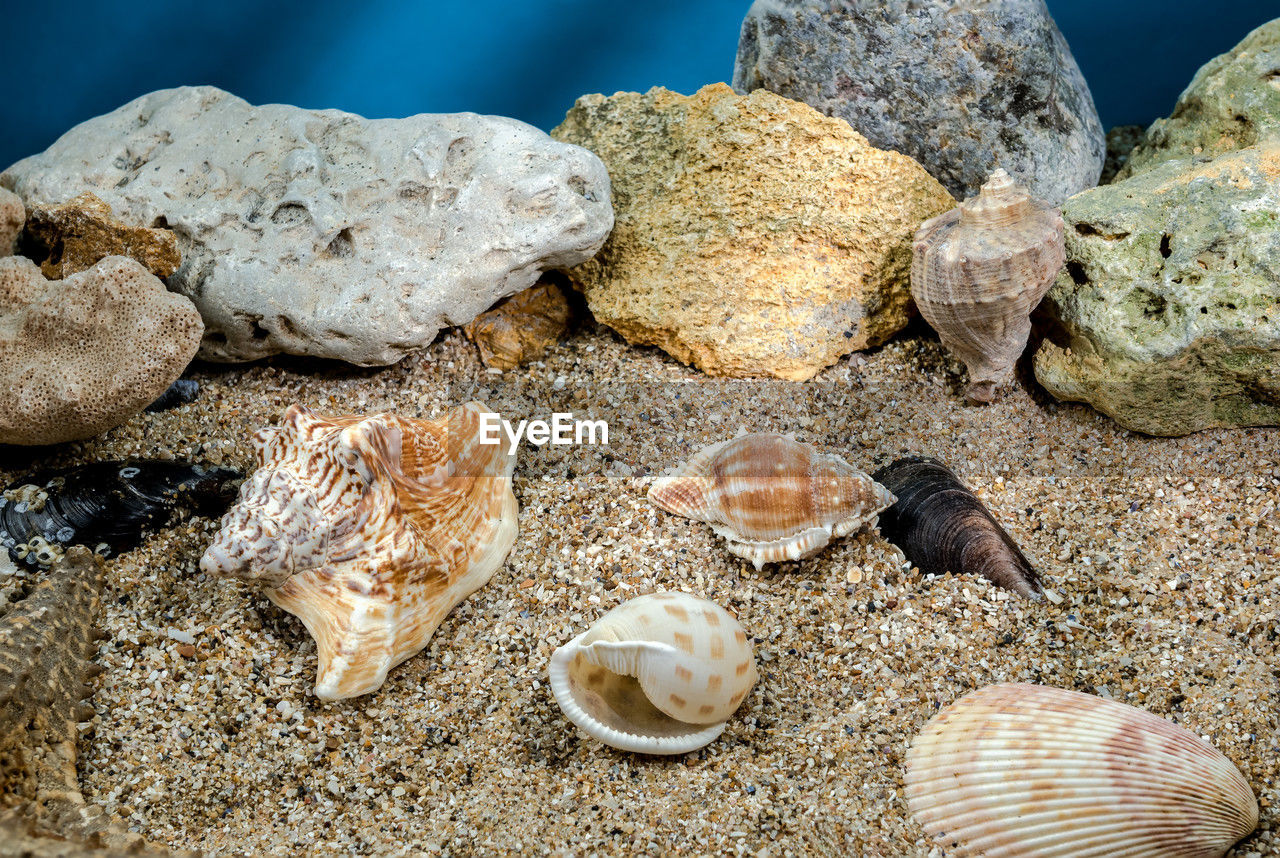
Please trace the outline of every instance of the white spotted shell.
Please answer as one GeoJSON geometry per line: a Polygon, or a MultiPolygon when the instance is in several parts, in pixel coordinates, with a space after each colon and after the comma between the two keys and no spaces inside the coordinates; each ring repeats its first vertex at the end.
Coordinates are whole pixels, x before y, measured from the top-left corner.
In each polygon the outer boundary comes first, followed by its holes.
{"type": "Polygon", "coordinates": [[[552,692],[567,717],[591,736],[620,750],[656,754],[680,754],[701,748],[720,735],[729,716],[742,702],[758,677],[748,636],[736,619],[718,604],[685,593],[669,592],[638,597],[611,610],[586,631],[555,651],[549,669],[552,692]]]}
{"type": "Polygon", "coordinates": [[[911,813],[949,857],[980,856],[987,858],[1110,858],[1216,858],[1258,826],[1258,807],[1248,783],[1227,757],[1192,732],[1149,712],[1084,693],[1037,685],[1011,683],[987,687],[964,696],[931,719],[914,741],[906,757],[906,797],[911,813]]]}
{"type": "Polygon", "coordinates": [[[802,559],[820,552],[829,542],[865,526],[875,526],[878,515],[894,503],[894,496],[870,477],[842,459],[783,435],[771,433],[750,433],[706,447],[670,474],[655,481],[647,494],[651,502],[662,509],[709,524],[716,533],[727,540],[729,551],[752,562],[758,570],[765,564],[802,559]]]}

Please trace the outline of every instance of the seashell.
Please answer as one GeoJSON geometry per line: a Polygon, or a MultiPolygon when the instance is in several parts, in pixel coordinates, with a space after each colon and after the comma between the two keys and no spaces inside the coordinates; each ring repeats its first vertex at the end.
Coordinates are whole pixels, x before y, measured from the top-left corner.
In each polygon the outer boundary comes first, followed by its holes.
{"type": "Polygon", "coordinates": [[[932,717],[911,745],[906,758],[906,797],[910,812],[948,856],[998,858],[1111,858],[1207,858],[1219,856],[1258,825],[1258,806],[1247,781],[1223,754],[1193,733],[1159,716],[1124,704],[1078,692],[1037,685],[1012,683],[990,686],[967,695],[932,717]]]}
{"type": "Polygon", "coordinates": [[[211,516],[223,513],[233,500],[235,487],[243,475],[234,469],[211,467],[179,461],[134,460],[101,462],[65,469],[40,472],[6,488],[0,498],[0,545],[8,549],[9,559],[32,568],[53,564],[70,545],[82,544],[105,557],[136,548],[146,531],[164,527],[192,513],[211,516]]]}
{"type": "Polygon", "coordinates": [[[716,533],[727,540],[729,551],[752,562],[757,570],[766,564],[814,556],[832,540],[866,526],[875,526],[878,514],[895,501],[885,488],[837,456],[826,454],[786,436],[768,433],[753,433],[708,446],[671,474],[655,481],[648,493],[649,500],[664,510],[709,524],[716,533]]]}
{"type": "Polygon", "coordinates": [[[390,669],[423,649],[448,611],[488,581],[505,560],[517,534],[517,504],[510,484],[516,455],[504,442],[489,443],[480,429],[488,409],[472,401],[431,422],[392,415],[321,417],[300,406],[290,406],[278,427],[261,430],[254,438],[257,466],[200,562],[203,572],[259,582],[270,601],[299,617],[317,643],[318,656],[317,696],[328,701],[369,693],[380,687],[390,669]]]}
{"type": "Polygon", "coordinates": [[[567,717],[594,738],[620,750],[656,754],[680,754],[701,748],[717,738],[758,677],[748,636],[733,615],[715,603],[679,591],[640,596],[612,609],[582,634],[554,651],[548,671],[553,694],[567,717]]]}
{"type": "Polygon", "coordinates": [[[981,575],[994,583],[1028,598],[1039,599],[1044,591],[1038,574],[1018,547],[976,496],[942,463],[927,457],[913,456],[899,459],[873,473],[873,477],[897,497],[897,502],[881,515],[880,533],[900,548],[907,559],[925,574],[938,575],[946,573],[981,575]]]}
{"type": "Polygon", "coordinates": [[[1065,260],[1064,227],[1060,212],[1047,203],[1033,198],[999,168],[981,188],[978,196],[943,214],[925,221],[915,233],[910,289],[921,312],[947,348],[967,365],[970,383],[966,395],[973,402],[990,402],[996,385],[1011,378],[1014,366],[1025,347],[1030,333],[1030,314],[1050,288],[1065,260]]]}

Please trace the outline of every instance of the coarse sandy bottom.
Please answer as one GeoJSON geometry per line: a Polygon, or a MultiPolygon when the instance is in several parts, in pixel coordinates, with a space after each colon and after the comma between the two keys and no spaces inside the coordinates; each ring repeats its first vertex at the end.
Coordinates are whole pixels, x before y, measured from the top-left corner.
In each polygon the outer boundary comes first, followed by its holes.
{"type": "MultiPolygon", "coordinates": [[[[130,456],[186,457],[251,468],[251,435],[298,402],[322,413],[392,411],[426,418],[475,397],[512,419],[565,412],[610,422],[608,446],[523,446],[515,476],[521,534],[503,569],[447,617],[424,652],[398,667],[375,694],[327,705],[314,698],[315,649],[302,624],[241,582],[210,579],[197,566],[217,522],[199,518],[153,535],[141,548],[110,561],[96,716],[81,741],[80,771],[84,795],[154,842],[197,848],[210,855],[385,854],[692,854],[936,856],[904,804],[902,763],[910,740],[934,712],[972,689],[1002,681],[1030,681],[1096,693],[1151,710],[1207,737],[1239,766],[1260,799],[1262,828],[1231,855],[1280,856],[1280,643],[1276,626],[1280,597],[1280,429],[1210,431],[1175,440],[1133,435],[1087,407],[1056,403],[1024,382],[991,407],[964,406],[960,368],[932,339],[913,336],[847,359],[806,384],[712,381],[651,349],[630,348],[606,331],[588,328],[554,349],[544,361],[501,375],[485,370],[468,341],[448,333],[423,354],[381,371],[281,358],[241,368],[199,364],[200,399],[172,412],[141,415],[98,439],[36,452],[42,466],[130,456]],[[923,576],[873,531],[854,534],[807,561],[757,571],[728,552],[707,526],[655,510],[644,495],[654,475],[740,429],[790,432],[869,471],[906,452],[932,455],[953,466],[1025,549],[1062,602],[1028,603],[975,579],[923,576]],[[720,739],[698,752],[665,759],[613,751],[566,723],[545,681],[550,653],[609,609],[633,596],[668,589],[702,594],[734,612],[754,639],[761,678],[720,739]]],[[[32,450],[8,448],[0,456],[0,480],[7,482],[34,466],[32,450]]]]}

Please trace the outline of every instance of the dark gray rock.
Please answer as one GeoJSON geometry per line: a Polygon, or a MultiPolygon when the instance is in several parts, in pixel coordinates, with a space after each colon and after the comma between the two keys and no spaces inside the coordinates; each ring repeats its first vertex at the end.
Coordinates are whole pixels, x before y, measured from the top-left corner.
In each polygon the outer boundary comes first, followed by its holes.
{"type": "Polygon", "coordinates": [[[1096,185],[1105,157],[1105,138],[1088,87],[1043,0],[992,0],[976,4],[925,0],[755,0],[742,25],[733,85],[742,94],[761,88],[805,102],[827,114],[845,119],[876,147],[900,151],[916,159],[957,198],[971,197],[994,169],[1001,166],[1036,196],[1060,205],[1068,196],[1096,185]]]}
{"type": "Polygon", "coordinates": [[[1106,135],[1106,158],[1099,185],[1104,185],[1112,183],[1120,171],[1126,166],[1133,151],[1143,138],[1145,130],[1142,125],[1125,125],[1111,128],[1106,135]]]}

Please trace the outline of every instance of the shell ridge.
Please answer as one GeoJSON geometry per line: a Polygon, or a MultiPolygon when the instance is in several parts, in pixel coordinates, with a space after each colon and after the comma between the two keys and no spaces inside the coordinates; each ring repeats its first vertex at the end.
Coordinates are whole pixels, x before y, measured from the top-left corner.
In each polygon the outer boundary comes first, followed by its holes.
{"type": "Polygon", "coordinates": [[[959,855],[1020,856],[1143,855],[1152,858],[1217,857],[1256,827],[1258,808],[1252,791],[1237,768],[1210,744],[1171,721],[1121,703],[1063,689],[1019,683],[992,686],[967,694],[934,716],[912,744],[906,756],[905,795],[909,808],[931,837],[959,855]]]}

